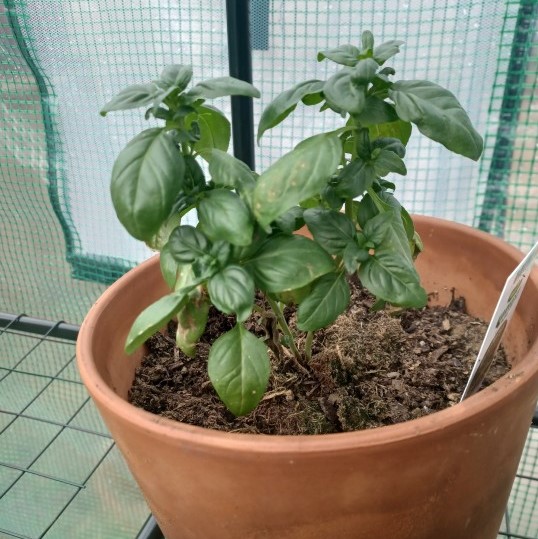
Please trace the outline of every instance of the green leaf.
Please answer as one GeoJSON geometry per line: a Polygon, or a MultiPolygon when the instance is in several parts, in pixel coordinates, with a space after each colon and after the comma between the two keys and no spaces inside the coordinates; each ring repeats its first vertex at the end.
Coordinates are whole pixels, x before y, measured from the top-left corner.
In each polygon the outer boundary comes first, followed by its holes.
{"type": "Polygon", "coordinates": [[[359,202],[354,202],[354,209],[356,209],[356,219],[362,229],[365,226],[367,221],[376,216],[379,212],[370,195],[367,192],[359,202]]]}
{"type": "Polygon", "coordinates": [[[300,228],[304,225],[304,221],[303,216],[304,210],[299,206],[294,206],[287,211],[276,219],[273,224],[281,231],[286,234],[291,234],[300,228]]]}
{"type": "Polygon", "coordinates": [[[176,282],[178,274],[179,269],[181,266],[174,258],[171,253],[169,244],[167,243],[162,249],[160,253],[160,266],[161,272],[165,281],[170,288],[174,289],[176,282]]]}
{"type": "Polygon", "coordinates": [[[176,332],[176,344],[187,356],[194,357],[196,348],[196,344],[204,332],[207,323],[210,304],[207,295],[197,290],[194,295],[191,293],[189,300],[180,310],[177,315],[178,326],[176,332]]]}
{"type": "Polygon", "coordinates": [[[282,122],[296,107],[298,103],[306,98],[310,95],[318,95],[323,89],[324,82],[319,80],[309,80],[298,84],[280,94],[264,109],[258,127],[257,138],[258,144],[264,132],[282,122]]]}
{"type": "Polygon", "coordinates": [[[375,140],[372,144],[372,149],[379,148],[390,151],[394,153],[399,157],[403,159],[405,156],[406,150],[405,146],[398,138],[386,137],[380,137],[375,140]]]}
{"type": "Polygon", "coordinates": [[[197,194],[205,188],[206,184],[203,171],[197,161],[196,158],[191,155],[185,155],[184,158],[186,167],[185,176],[185,191],[191,194],[197,194]]]}
{"type": "Polygon", "coordinates": [[[352,70],[344,68],[328,79],[323,87],[323,92],[328,104],[332,107],[338,110],[342,110],[354,114],[359,114],[365,108],[366,102],[366,86],[360,86],[354,83],[352,79],[352,70]]]}
{"type": "Polygon", "coordinates": [[[308,296],[312,288],[312,282],[298,289],[286,291],[279,293],[275,294],[276,299],[281,302],[287,305],[299,304],[302,301],[308,296]]]}
{"type": "Polygon", "coordinates": [[[255,176],[252,170],[244,162],[225,152],[215,148],[211,153],[208,160],[209,164],[209,173],[213,181],[217,186],[228,187],[240,190],[248,190],[254,187],[255,181],[255,176]]]}
{"type": "Polygon", "coordinates": [[[190,264],[198,258],[208,254],[210,248],[210,244],[206,236],[199,230],[189,225],[183,225],[178,227],[171,233],[168,244],[170,253],[176,262],[180,264],[190,264]]]}
{"type": "Polygon", "coordinates": [[[389,92],[390,97],[394,101],[397,113],[402,120],[415,123],[421,132],[429,138],[442,144],[449,150],[475,160],[479,160],[483,147],[483,139],[474,128],[468,116],[454,95],[449,91],[429,81],[417,80],[415,81],[397,81],[389,92]]]}
{"type": "Polygon", "coordinates": [[[246,270],[239,266],[235,265],[230,265],[214,275],[208,282],[208,290],[212,304],[222,312],[228,314],[236,313],[238,322],[243,322],[250,316],[254,302],[254,282],[251,276],[246,270]]]}
{"type": "Polygon", "coordinates": [[[146,241],[146,245],[152,250],[161,251],[167,242],[171,233],[176,227],[180,225],[181,219],[180,215],[174,212],[169,218],[165,220],[161,226],[156,234],[146,241]]]}
{"type": "Polygon", "coordinates": [[[231,136],[231,130],[230,123],[224,114],[219,110],[206,104],[195,106],[196,112],[188,115],[185,120],[186,128],[190,129],[194,121],[198,122],[199,130],[199,140],[194,143],[194,150],[200,154],[204,159],[208,160],[211,151],[216,148],[225,152],[228,150],[231,136]]]}
{"type": "Polygon", "coordinates": [[[220,267],[225,267],[228,263],[230,259],[232,252],[232,246],[228,241],[220,240],[214,243],[210,251],[211,256],[218,261],[220,267]]]}
{"type": "Polygon", "coordinates": [[[163,327],[181,308],[187,299],[187,293],[175,292],[161,298],[142,311],[133,324],[128,335],[125,346],[125,352],[130,355],[151,336],[163,327]]]}
{"type": "Polygon", "coordinates": [[[293,235],[291,236],[284,235],[273,237],[266,241],[250,260],[245,264],[252,272],[257,287],[269,293],[277,293],[301,288],[322,275],[328,273],[334,269],[334,262],[327,252],[313,241],[305,237],[293,235]]]}
{"type": "Polygon", "coordinates": [[[360,246],[357,241],[349,242],[344,250],[342,257],[347,272],[351,274],[355,272],[360,264],[369,258],[368,250],[360,246]]]}
{"type": "Polygon", "coordinates": [[[187,94],[194,97],[198,97],[206,99],[227,96],[237,95],[253,97],[260,97],[260,92],[252,85],[248,82],[231,77],[225,76],[206,80],[195,85],[187,94]]]}
{"type": "Polygon", "coordinates": [[[356,231],[353,222],[344,214],[337,211],[320,208],[305,209],[304,215],[304,219],[316,242],[320,244],[329,254],[341,254],[344,250],[347,244],[354,239],[356,231]]]}
{"type": "Polygon", "coordinates": [[[356,158],[343,168],[337,180],[338,182],[335,188],[336,193],[344,198],[354,198],[364,193],[372,185],[376,178],[376,173],[372,164],[359,158],[356,158]]]}
{"type": "Polygon", "coordinates": [[[191,66],[175,65],[171,65],[164,68],[161,74],[159,83],[160,82],[164,88],[173,88],[182,91],[186,88],[192,77],[192,70],[191,66]]]}
{"type": "Polygon", "coordinates": [[[391,172],[395,172],[402,175],[407,175],[407,170],[404,162],[397,154],[390,150],[376,148],[372,154],[373,166],[377,176],[383,177],[391,172]]]}
{"type": "Polygon", "coordinates": [[[372,50],[374,46],[374,38],[372,32],[368,30],[366,30],[361,34],[361,38],[362,44],[361,54],[365,54],[372,50]]]}
{"type": "Polygon", "coordinates": [[[114,111],[124,110],[148,106],[163,91],[152,83],[148,84],[138,84],[132,85],[124,89],[111,100],[101,109],[100,114],[105,117],[108,112],[114,111]]]}
{"type": "Polygon", "coordinates": [[[367,221],[362,231],[368,242],[370,242],[377,247],[384,239],[389,231],[393,219],[393,215],[391,211],[387,211],[378,214],[367,221]]]}
{"type": "Polygon", "coordinates": [[[358,48],[350,44],[346,44],[330,50],[318,53],[317,58],[318,62],[328,59],[339,64],[351,67],[355,66],[359,60],[360,52],[358,48]]]}
{"type": "Polygon", "coordinates": [[[298,308],[297,315],[297,327],[303,331],[314,331],[326,326],[335,321],[338,316],[347,308],[350,298],[350,291],[346,279],[342,273],[330,273],[323,276],[315,282],[314,286],[310,294],[301,303],[298,308]]]}
{"type": "Polygon", "coordinates": [[[421,286],[418,275],[413,267],[406,264],[402,264],[402,260],[398,253],[388,248],[376,249],[376,253],[360,265],[358,273],[361,281],[365,287],[377,297],[396,305],[404,307],[423,307],[427,302],[427,294],[421,286]]]}
{"type": "Polygon", "coordinates": [[[364,109],[358,114],[357,118],[362,126],[369,127],[374,125],[395,122],[398,118],[394,106],[374,96],[367,96],[364,109]]]}
{"type": "Polygon", "coordinates": [[[226,189],[216,189],[207,192],[205,197],[200,200],[198,207],[199,227],[212,241],[225,240],[234,245],[241,246],[245,246],[250,244],[252,238],[254,223],[248,208],[240,197],[236,194],[226,189]]]}
{"type": "Polygon", "coordinates": [[[111,191],[112,201],[119,220],[131,235],[137,239],[145,241],[157,233],[164,221],[170,215],[175,199],[183,184],[185,168],[184,159],[169,134],[159,128],[152,128],[144,131],[130,141],[117,157],[112,170],[111,191]]]}
{"type": "Polygon", "coordinates": [[[209,377],[217,393],[225,405],[234,415],[239,416],[247,414],[255,408],[261,399],[266,389],[270,372],[270,364],[267,349],[263,342],[245,329],[242,325],[237,324],[232,330],[224,334],[217,339],[210,350],[208,361],[208,371],[209,377]]]}
{"type": "Polygon", "coordinates": [[[400,46],[405,42],[398,40],[390,40],[374,48],[373,53],[373,58],[381,65],[389,59],[395,55],[400,52],[400,46]]]}
{"type": "Polygon", "coordinates": [[[366,85],[372,81],[376,73],[379,66],[377,62],[371,58],[363,58],[356,64],[351,72],[351,80],[357,85],[366,85]]]}
{"type": "Polygon", "coordinates": [[[259,222],[264,228],[290,208],[317,194],[326,183],[338,166],[342,153],[342,144],[337,134],[332,132],[310,137],[302,142],[291,152],[283,156],[259,177],[253,192],[252,205],[254,213],[259,222]]]}
{"type": "Polygon", "coordinates": [[[371,140],[373,140],[381,137],[396,138],[400,140],[405,146],[408,142],[412,132],[412,127],[411,123],[401,120],[397,120],[386,123],[369,125],[368,128],[371,140]]]}

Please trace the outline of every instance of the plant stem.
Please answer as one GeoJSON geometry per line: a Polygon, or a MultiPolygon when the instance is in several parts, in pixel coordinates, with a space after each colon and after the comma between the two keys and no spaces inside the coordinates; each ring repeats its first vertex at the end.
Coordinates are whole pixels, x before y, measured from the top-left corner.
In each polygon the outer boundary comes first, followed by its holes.
{"type": "Polygon", "coordinates": [[[369,187],[367,191],[371,198],[374,203],[374,204],[379,211],[382,212],[386,211],[383,201],[382,201],[373,188],[369,187]]]}
{"type": "Polygon", "coordinates": [[[288,339],[291,350],[295,359],[295,363],[300,369],[304,373],[308,374],[308,372],[301,363],[302,358],[300,353],[296,345],[294,340],[293,335],[286,321],[282,311],[280,307],[277,302],[272,299],[269,296],[265,296],[276,317],[281,330],[288,339]]]}
{"type": "Polygon", "coordinates": [[[353,205],[352,207],[353,199],[349,198],[345,200],[345,214],[349,219],[353,221],[353,205]]]}
{"type": "Polygon", "coordinates": [[[306,336],[305,347],[305,356],[309,362],[311,361],[312,357],[312,348],[313,338],[314,334],[313,331],[308,331],[306,336]]]}

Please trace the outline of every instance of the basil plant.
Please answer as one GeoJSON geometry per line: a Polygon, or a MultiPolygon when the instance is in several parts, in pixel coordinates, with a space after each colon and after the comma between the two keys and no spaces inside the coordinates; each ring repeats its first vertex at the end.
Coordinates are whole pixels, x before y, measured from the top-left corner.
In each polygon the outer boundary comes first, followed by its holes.
{"type": "Polygon", "coordinates": [[[209,378],[229,411],[240,416],[254,409],[264,394],[270,373],[268,346],[277,353],[285,348],[301,370],[308,369],[313,332],[332,323],[348,307],[350,296],[348,277],[354,274],[377,299],[376,308],[388,303],[403,307],[423,307],[428,300],[413,263],[422,246],[410,216],[394,195],[395,184],[385,178],[390,172],[406,176],[404,158],[413,123],[420,132],[454,152],[477,161],[484,143],[454,95],[436,84],[422,80],[392,80],[396,71],[385,63],[398,53],[401,41],[393,40],[375,47],[372,33],[365,31],[360,46],[345,45],[318,54],[318,62],[326,59],[336,63],[339,69],[326,80],[307,80],[282,93],[262,112],[257,138],[284,120],[300,104],[334,112],[343,120],[341,128],[305,139],[259,175],[227,152],[230,139],[230,123],[224,114],[206,100],[231,95],[259,97],[259,93],[251,84],[229,77],[211,79],[191,86],[192,68],[179,65],[166,67],[157,81],[128,87],[111,100],[100,113],[148,106],[145,115],[162,121],[163,125],[141,131],[119,154],[112,170],[111,195],[118,218],[130,234],[160,252],[161,271],[171,291],[143,311],[134,322],[125,346],[129,354],[172,319],[177,319],[177,345],[186,355],[194,356],[196,343],[205,330],[210,305],[236,319],[235,327],[212,343],[208,363],[209,378]],[[246,329],[245,322],[256,308],[255,296],[264,298],[281,333],[265,342],[246,329]],[[297,329],[291,330],[282,313],[286,302],[297,305],[297,329]],[[195,208],[199,225],[181,224],[182,217],[195,208]],[[303,351],[297,348],[294,331],[307,333],[303,351]],[[306,224],[312,238],[293,233],[306,224]],[[208,176],[200,166],[200,158],[207,163],[208,176]]]}

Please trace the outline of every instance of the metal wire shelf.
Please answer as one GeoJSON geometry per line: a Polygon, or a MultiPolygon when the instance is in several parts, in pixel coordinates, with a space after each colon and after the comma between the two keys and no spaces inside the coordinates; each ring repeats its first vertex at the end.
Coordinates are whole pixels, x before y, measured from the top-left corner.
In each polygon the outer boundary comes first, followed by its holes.
{"type": "Polygon", "coordinates": [[[152,539],[162,538],[153,520],[148,518],[149,510],[123,463],[110,436],[94,412],[92,403],[77,375],[74,363],[74,345],[78,332],[78,327],[60,322],[53,323],[20,315],[0,314],[0,470],[0,537],[23,539],[72,537],[73,524],[77,526],[77,537],[102,537],[152,539]],[[86,511],[86,522],[82,517],[86,511]]]}
{"type": "MultiPolygon", "coordinates": [[[[75,405],[62,417],[47,415],[35,405],[57,383],[83,390],[82,384],[74,371],[74,343],[78,334],[78,327],[62,322],[50,322],[25,316],[0,313],[0,415],[0,536],[21,539],[50,539],[55,537],[72,535],[58,535],[63,519],[82,492],[96,488],[90,483],[107,460],[117,451],[113,442],[103,425],[76,421],[87,408],[93,406],[85,392],[75,405]],[[69,491],[47,520],[42,518],[42,527],[32,533],[21,533],[20,519],[15,518],[15,529],[8,529],[4,523],[11,517],[2,517],[2,506],[27,477],[48,483],[43,492],[50,492],[52,484],[60,485],[69,491]],[[102,440],[101,451],[95,453],[92,466],[87,469],[82,478],[70,476],[64,473],[70,466],[61,466],[52,474],[39,465],[44,456],[59,449],[55,444],[67,432],[102,440]],[[17,461],[17,454],[9,452],[10,443],[1,443],[4,436],[19,421],[34,425],[44,425],[55,431],[22,463],[17,461]],[[10,382],[9,376],[17,376],[38,381],[37,388],[32,395],[11,404],[11,410],[3,398],[2,384],[10,382]],[[40,362],[28,362],[45,343],[68,350],[56,372],[35,368],[40,362]],[[7,347],[2,349],[3,339],[9,338],[13,342],[19,342],[19,348],[15,347],[19,355],[15,358],[7,356],[7,347]],[[6,475],[6,469],[11,477],[7,485],[2,473],[6,475]]],[[[140,539],[163,539],[162,533],[140,498],[138,502],[142,509],[122,520],[135,520],[112,532],[109,528],[108,535],[87,535],[87,537],[136,537],[140,539]]],[[[512,539],[538,539],[538,529],[527,529],[524,536],[513,525],[514,508],[509,505],[498,537],[512,539]]],[[[515,481],[515,488],[521,482],[527,482],[531,487],[529,491],[534,495],[533,508],[538,507],[538,455],[536,455],[529,474],[528,469],[520,469],[515,481]]],[[[107,485],[108,495],[121,498],[125,482],[120,485],[107,485]]],[[[104,510],[115,512],[113,520],[118,522],[118,516],[125,508],[119,507],[116,499],[116,505],[102,504],[104,510]]],[[[95,511],[95,507],[90,504],[79,508],[79,513],[95,511]]],[[[40,500],[30,492],[26,492],[25,503],[40,500]]],[[[134,491],[138,492],[131,479],[124,479],[134,491]]],[[[533,426],[538,428],[538,412],[533,419],[533,426]]],[[[56,458],[62,462],[68,456],[60,454],[56,458]]],[[[30,514],[37,508],[28,507],[26,513],[30,514]]],[[[98,520],[94,514],[90,514],[92,523],[98,520]]],[[[124,477],[129,474],[124,470],[124,477]]]]}

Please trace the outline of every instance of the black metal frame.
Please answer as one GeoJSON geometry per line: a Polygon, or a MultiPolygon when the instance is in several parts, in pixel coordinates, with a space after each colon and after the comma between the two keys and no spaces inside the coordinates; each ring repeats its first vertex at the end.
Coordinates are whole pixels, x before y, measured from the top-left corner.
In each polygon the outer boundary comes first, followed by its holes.
{"type": "MultiPolygon", "coordinates": [[[[230,75],[252,84],[252,67],[250,25],[250,0],[226,0],[226,10],[229,60],[229,69],[230,75]]],[[[255,165],[255,159],[253,105],[252,98],[241,96],[232,96],[231,100],[232,110],[232,128],[234,155],[243,161],[254,171],[255,165]]]]}

